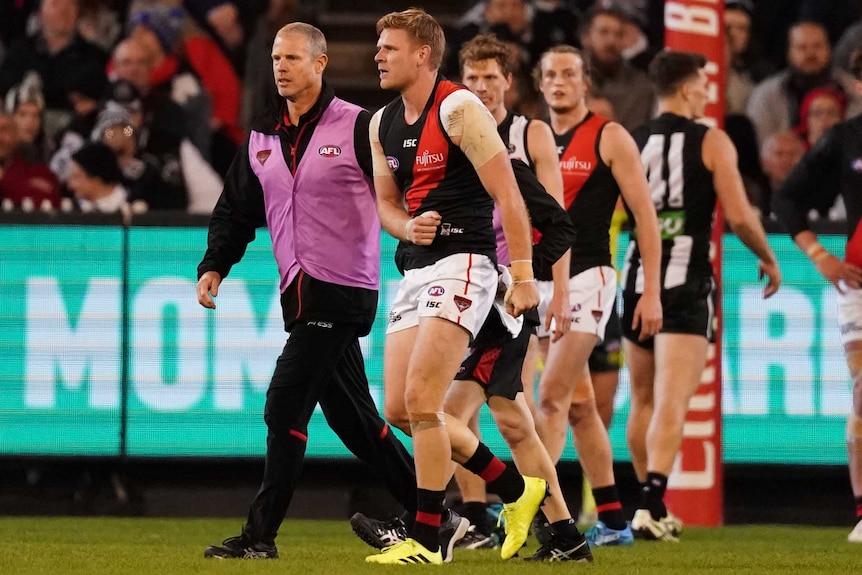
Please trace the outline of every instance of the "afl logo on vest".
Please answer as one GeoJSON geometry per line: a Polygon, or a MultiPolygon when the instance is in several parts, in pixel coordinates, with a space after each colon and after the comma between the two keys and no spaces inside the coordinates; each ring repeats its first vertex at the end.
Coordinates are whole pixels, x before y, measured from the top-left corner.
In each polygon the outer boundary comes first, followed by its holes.
{"type": "Polygon", "coordinates": [[[396,172],[399,167],[399,162],[397,158],[393,156],[387,156],[386,159],[389,167],[391,171],[396,172]]]}
{"type": "Polygon", "coordinates": [[[325,145],[320,147],[318,151],[319,155],[326,157],[336,157],[341,155],[342,151],[339,146],[331,145],[325,145]]]}

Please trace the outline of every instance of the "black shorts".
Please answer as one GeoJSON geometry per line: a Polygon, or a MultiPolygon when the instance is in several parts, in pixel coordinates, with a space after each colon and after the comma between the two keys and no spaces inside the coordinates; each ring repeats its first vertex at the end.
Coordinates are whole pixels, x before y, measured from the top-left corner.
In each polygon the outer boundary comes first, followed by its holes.
{"type": "Polygon", "coordinates": [[[592,373],[611,372],[619,371],[623,364],[623,358],[621,342],[622,337],[621,322],[617,305],[618,301],[615,301],[612,312],[607,324],[603,341],[597,344],[591,353],[588,360],[589,371],[592,373]]]}
{"type": "Polygon", "coordinates": [[[514,339],[502,322],[496,308],[492,308],[491,312],[474,340],[455,378],[457,380],[468,380],[475,381],[483,387],[486,397],[498,396],[513,400],[523,389],[521,374],[531,334],[535,332],[535,326],[532,322],[524,321],[522,330],[514,339]]]}
{"type": "MultiPolygon", "coordinates": [[[[663,313],[663,324],[660,333],[673,333],[698,335],[706,337],[710,343],[715,342],[715,300],[716,292],[712,276],[689,281],[682,285],[671,289],[662,289],[661,298],[663,313]]],[[[623,305],[622,331],[625,338],[642,347],[652,349],[654,344],[653,337],[642,341],[638,341],[639,331],[631,328],[634,309],[641,295],[631,292],[623,291],[623,305]]]]}

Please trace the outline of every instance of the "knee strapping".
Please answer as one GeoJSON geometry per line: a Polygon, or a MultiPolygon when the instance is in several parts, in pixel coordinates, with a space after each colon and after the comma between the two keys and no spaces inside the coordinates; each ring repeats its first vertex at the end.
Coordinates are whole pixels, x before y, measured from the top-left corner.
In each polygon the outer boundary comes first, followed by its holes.
{"type": "Polygon", "coordinates": [[[433,412],[431,413],[410,413],[409,416],[410,426],[412,433],[414,433],[428,429],[445,426],[446,421],[444,412],[433,412]]]}
{"type": "Polygon", "coordinates": [[[860,417],[855,414],[851,414],[848,418],[846,428],[846,438],[848,442],[862,442],[862,417],[860,417]]]}

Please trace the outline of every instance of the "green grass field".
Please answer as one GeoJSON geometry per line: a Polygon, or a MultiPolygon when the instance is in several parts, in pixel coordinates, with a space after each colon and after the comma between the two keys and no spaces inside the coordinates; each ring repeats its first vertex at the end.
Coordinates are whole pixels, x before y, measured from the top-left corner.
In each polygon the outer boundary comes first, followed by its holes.
{"type": "MultiPolygon", "coordinates": [[[[364,557],[373,551],[354,537],[347,521],[313,521],[291,520],[285,522],[278,541],[281,559],[274,561],[221,561],[202,558],[203,548],[238,532],[243,520],[205,519],[54,518],[0,518],[0,539],[5,547],[0,555],[0,575],[149,574],[181,575],[192,574],[245,574],[320,575],[379,573],[383,571],[431,570],[440,569],[450,574],[493,575],[574,572],[622,575],[667,575],[699,573],[757,574],[862,573],[862,546],[845,542],[850,528],[821,528],[774,526],[752,526],[686,530],[680,544],[639,542],[632,548],[604,548],[596,551],[594,565],[524,563],[517,559],[503,562],[496,551],[456,551],[454,563],[443,566],[385,567],[365,564],[364,557]]],[[[530,540],[529,553],[537,544],[530,540]]]]}

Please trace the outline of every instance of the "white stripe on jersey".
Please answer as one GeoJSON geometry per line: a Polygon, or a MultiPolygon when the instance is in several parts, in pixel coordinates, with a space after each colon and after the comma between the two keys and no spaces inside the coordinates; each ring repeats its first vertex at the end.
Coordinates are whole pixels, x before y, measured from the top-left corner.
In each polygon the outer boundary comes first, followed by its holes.
{"type": "Polygon", "coordinates": [[[527,135],[526,130],[530,120],[523,115],[514,115],[509,129],[507,145],[508,152],[511,159],[517,159],[522,161],[532,168],[532,163],[527,151],[526,140],[527,135]]]}
{"type": "Polygon", "coordinates": [[[686,282],[688,269],[691,258],[693,239],[691,236],[678,236],[673,239],[673,245],[670,251],[670,257],[668,262],[663,285],[663,289],[669,289],[682,285],[686,282]]]}

